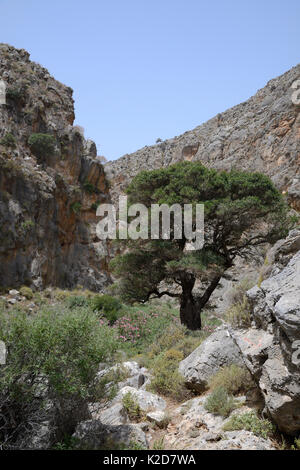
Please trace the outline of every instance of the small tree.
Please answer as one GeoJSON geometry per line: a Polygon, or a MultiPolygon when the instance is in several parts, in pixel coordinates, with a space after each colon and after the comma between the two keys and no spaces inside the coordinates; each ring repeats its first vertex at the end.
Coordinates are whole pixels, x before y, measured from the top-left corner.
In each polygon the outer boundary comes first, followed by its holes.
{"type": "Polygon", "coordinates": [[[29,137],[28,142],[29,147],[32,152],[37,158],[41,160],[53,155],[55,151],[55,146],[56,142],[54,137],[52,135],[39,133],[34,133],[29,137]]]}
{"type": "Polygon", "coordinates": [[[288,228],[287,207],[280,193],[267,176],[257,173],[250,173],[233,170],[228,172],[209,169],[198,162],[181,162],[166,168],[142,172],[133,179],[127,190],[130,204],[140,202],[150,209],[151,203],[162,204],[204,204],[205,222],[205,238],[202,250],[186,251],[187,239],[174,240],[172,226],[170,240],[127,240],[125,254],[118,255],[111,263],[113,271],[119,279],[118,288],[125,300],[145,302],[151,298],[166,295],[180,299],[180,321],[191,330],[201,329],[200,312],[207,303],[225,272],[232,267],[237,257],[248,258],[254,256],[256,247],[267,242],[273,242],[286,235],[288,228]],[[201,282],[201,293],[196,295],[193,291],[197,279],[201,282]],[[162,281],[169,287],[161,288],[162,281]],[[178,289],[173,289],[174,284],[178,289]]]}

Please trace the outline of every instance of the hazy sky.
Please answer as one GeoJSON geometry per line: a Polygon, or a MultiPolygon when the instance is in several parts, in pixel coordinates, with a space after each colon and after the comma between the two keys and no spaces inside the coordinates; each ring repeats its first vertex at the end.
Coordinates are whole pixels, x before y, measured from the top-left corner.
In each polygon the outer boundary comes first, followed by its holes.
{"type": "Polygon", "coordinates": [[[84,127],[86,136],[96,141],[99,155],[113,159],[147,145],[152,145],[158,137],[163,139],[173,137],[193,128],[220,112],[250,97],[270,79],[281,74],[299,62],[300,42],[300,0],[87,0],[83,1],[71,0],[0,0],[0,42],[7,42],[18,48],[26,48],[31,54],[31,59],[42,64],[58,79],[74,89],[76,123],[84,127]]]}

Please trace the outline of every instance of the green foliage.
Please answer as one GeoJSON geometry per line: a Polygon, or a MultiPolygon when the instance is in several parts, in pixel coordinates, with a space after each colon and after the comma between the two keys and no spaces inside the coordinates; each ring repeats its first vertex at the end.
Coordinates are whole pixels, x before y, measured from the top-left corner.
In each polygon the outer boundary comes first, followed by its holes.
{"type": "Polygon", "coordinates": [[[69,435],[66,435],[62,441],[58,442],[53,446],[52,450],[75,450],[78,448],[80,441],[76,438],[73,437],[69,435]]]}
{"type": "Polygon", "coordinates": [[[35,227],[35,222],[30,219],[25,220],[27,221],[22,222],[20,227],[22,232],[26,234],[29,231],[35,227]]]}
{"type": "Polygon", "coordinates": [[[205,237],[203,249],[191,252],[184,250],[186,239],[178,240],[174,239],[174,223],[171,217],[171,240],[160,239],[156,240],[132,240],[121,241],[127,248],[124,254],[118,256],[111,262],[111,267],[119,281],[116,287],[125,301],[146,301],[149,297],[160,295],[158,287],[162,281],[171,282],[175,281],[184,289],[188,279],[193,287],[196,278],[200,280],[204,291],[213,285],[213,291],[223,273],[233,265],[236,257],[251,258],[257,246],[267,242],[271,243],[286,235],[292,223],[288,215],[288,208],[281,194],[275,187],[269,178],[259,173],[251,173],[234,170],[227,172],[207,168],[199,162],[181,162],[165,168],[149,171],[142,171],[131,182],[127,189],[129,204],[142,203],[149,209],[149,218],[151,204],[192,204],[195,212],[195,205],[203,203],[205,215],[205,237]]]}
{"type": "Polygon", "coordinates": [[[100,201],[99,201],[92,203],[91,208],[92,210],[96,211],[99,205],[100,205],[100,201]]]}
{"type": "Polygon", "coordinates": [[[187,395],[187,391],[184,385],[184,378],[179,374],[178,369],[179,362],[183,359],[183,354],[179,351],[175,349],[170,349],[162,353],[154,360],[152,368],[153,378],[151,381],[150,389],[153,391],[162,395],[169,396],[178,400],[185,398],[187,395]]]}
{"type": "Polygon", "coordinates": [[[32,289],[26,286],[22,286],[20,289],[20,294],[26,298],[28,300],[29,300],[33,299],[34,295],[32,289]]]}
{"type": "Polygon", "coordinates": [[[245,430],[253,432],[256,435],[261,437],[266,438],[271,435],[275,432],[275,428],[273,424],[269,420],[265,419],[260,419],[254,411],[249,412],[238,415],[233,415],[225,424],[222,428],[226,431],[241,430],[245,430]]]}
{"type": "Polygon", "coordinates": [[[245,294],[242,300],[237,302],[229,307],[225,315],[225,320],[235,328],[247,328],[251,326],[251,309],[250,304],[245,294]]]}
{"type": "Polygon", "coordinates": [[[86,307],[89,305],[89,301],[86,296],[82,295],[71,295],[67,300],[69,308],[71,309],[79,307],[86,307]]]}
{"type": "Polygon", "coordinates": [[[292,445],[293,450],[300,450],[300,438],[296,439],[298,438],[295,438],[294,443],[293,447],[292,445]]]}
{"type": "Polygon", "coordinates": [[[83,183],[83,186],[84,190],[91,194],[93,194],[93,193],[97,192],[97,188],[91,183],[87,180],[83,183]]]}
{"type": "Polygon", "coordinates": [[[209,382],[209,386],[211,390],[215,390],[216,388],[223,387],[227,393],[235,395],[241,393],[246,393],[254,384],[249,372],[246,368],[233,364],[232,365],[223,367],[211,378],[209,382]]]}
{"type": "Polygon", "coordinates": [[[43,309],[36,315],[29,316],[20,310],[10,311],[9,316],[4,312],[0,312],[0,339],[6,343],[9,351],[7,364],[1,368],[0,393],[4,392],[11,398],[18,400],[31,399],[38,387],[41,376],[46,378],[50,392],[55,395],[87,397],[91,392],[91,387],[100,362],[109,357],[117,346],[116,339],[112,330],[104,326],[100,327],[97,317],[94,313],[86,309],[80,309],[66,310],[48,307],[43,309]]]}
{"type": "Polygon", "coordinates": [[[238,407],[233,397],[228,395],[227,390],[223,387],[216,387],[212,392],[205,401],[204,405],[205,409],[211,413],[219,415],[223,417],[227,417],[232,411],[238,407]]]}
{"type": "Polygon", "coordinates": [[[79,201],[75,201],[77,202],[72,203],[70,207],[72,211],[76,214],[78,214],[81,210],[82,206],[80,202],[79,201]]]}
{"type": "Polygon", "coordinates": [[[131,421],[135,421],[137,422],[141,420],[143,416],[143,413],[139,405],[139,404],[134,396],[131,392],[127,392],[123,397],[122,399],[122,403],[125,410],[128,416],[131,421]]]}
{"type": "Polygon", "coordinates": [[[6,97],[7,99],[12,101],[17,104],[24,104],[26,96],[26,86],[22,84],[20,86],[10,87],[7,88],[6,93],[6,97]]]}
{"type": "Polygon", "coordinates": [[[44,159],[48,157],[53,155],[55,151],[56,140],[52,135],[39,133],[35,133],[30,136],[28,140],[28,144],[32,153],[39,159],[44,159]]]}
{"type": "Polygon", "coordinates": [[[6,133],[2,139],[0,140],[0,144],[5,146],[8,147],[15,148],[16,146],[16,140],[13,134],[10,133],[6,133]]]}
{"type": "Polygon", "coordinates": [[[163,450],[165,449],[164,436],[163,436],[159,438],[154,441],[153,446],[153,450],[163,450]]]}
{"type": "Polygon", "coordinates": [[[117,320],[119,316],[119,312],[122,306],[119,300],[107,294],[102,294],[104,295],[95,296],[92,302],[92,307],[94,311],[101,312],[106,319],[112,324],[117,320]]]}

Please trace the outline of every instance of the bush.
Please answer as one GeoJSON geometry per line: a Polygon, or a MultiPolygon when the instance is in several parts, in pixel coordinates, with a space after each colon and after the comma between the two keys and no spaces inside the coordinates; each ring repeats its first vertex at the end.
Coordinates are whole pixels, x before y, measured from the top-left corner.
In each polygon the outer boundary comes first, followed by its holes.
{"type": "Polygon", "coordinates": [[[112,324],[117,320],[119,316],[119,312],[122,306],[119,300],[107,294],[104,294],[100,296],[95,296],[92,302],[92,307],[94,311],[101,312],[106,319],[112,324]]]}
{"type": "Polygon", "coordinates": [[[123,397],[122,399],[122,403],[125,410],[130,420],[135,421],[139,421],[143,418],[143,413],[136,399],[132,394],[131,392],[127,392],[123,397]]]}
{"type": "Polygon", "coordinates": [[[46,158],[53,155],[55,151],[56,140],[52,135],[39,133],[34,133],[29,137],[28,142],[31,151],[37,158],[42,159],[46,158]]]}
{"type": "Polygon", "coordinates": [[[240,415],[236,415],[231,417],[228,421],[222,428],[226,431],[241,430],[245,430],[253,432],[256,435],[261,437],[266,438],[271,435],[275,432],[275,428],[273,424],[269,420],[265,419],[260,419],[253,410],[252,411],[240,415]]]}
{"type": "Polygon", "coordinates": [[[110,357],[117,347],[117,341],[112,330],[104,326],[100,327],[98,318],[93,312],[87,309],[68,310],[55,308],[44,308],[38,314],[28,315],[20,310],[13,310],[8,313],[0,311],[0,340],[4,341],[8,350],[7,364],[0,367],[0,440],[9,442],[12,437],[16,437],[16,428],[21,432],[25,430],[30,414],[42,411],[43,401],[39,401],[38,406],[36,397],[49,396],[52,400],[61,401],[68,400],[76,406],[80,400],[92,399],[95,389],[96,375],[100,362],[110,357]]]}
{"type": "Polygon", "coordinates": [[[24,286],[20,288],[20,294],[26,298],[28,300],[29,300],[33,299],[34,295],[32,289],[26,286],[24,286]]]}
{"type": "Polygon", "coordinates": [[[86,307],[90,304],[89,303],[88,299],[84,296],[77,295],[73,295],[68,298],[68,305],[70,309],[76,308],[79,307],[86,307]]]}
{"type": "Polygon", "coordinates": [[[15,386],[18,381],[18,389],[30,394],[34,392],[36,379],[41,375],[45,376],[53,393],[67,395],[77,394],[84,397],[90,393],[90,386],[98,369],[98,364],[111,355],[117,345],[115,337],[112,330],[105,326],[99,327],[99,322],[97,316],[87,309],[63,310],[48,308],[33,316],[29,316],[20,310],[10,312],[9,316],[1,311],[0,318],[0,339],[5,342],[9,351],[8,362],[1,370],[1,379],[0,390],[7,388],[12,394],[16,391],[15,386]],[[26,377],[31,377],[30,386],[26,383],[26,377]]]}
{"type": "Polygon", "coordinates": [[[5,145],[3,146],[14,148],[16,147],[16,140],[12,133],[6,133],[2,139],[1,138],[0,144],[5,145]]]}
{"type": "Polygon", "coordinates": [[[82,206],[80,202],[79,201],[75,201],[77,202],[72,203],[70,207],[73,213],[78,214],[81,210],[82,206]]]}
{"type": "Polygon", "coordinates": [[[235,395],[243,392],[247,392],[249,389],[253,387],[254,383],[248,370],[245,368],[233,364],[222,368],[209,380],[209,386],[211,390],[221,387],[225,389],[227,393],[235,395]]]}
{"type": "Polygon", "coordinates": [[[238,407],[233,397],[228,395],[227,390],[223,387],[219,387],[214,389],[212,393],[209,395],[204,404],[205,409],[211,413],[219,415],[223,417],[227,417],[232,411],[238,407]]]}
{"type": "Polygon", "coordinates": [[[182,352],[172,348],[161,354],[154,360],[152,368],[153,378],[151,382],[150,389],[155,392],[163,395],[172,397],[179,400],[187,397],[188,392],[184,384],[184,380],[178,371],[179,362],[184,358],[182,352]]]}
{"type": "Polygon", "coordinates": [[[95,186],[87,180],[83,183],[83,186],[84,190],[91,194],[95,193],[97,190],[95,186]]]}
{"type": "Polygon", "coordinates": [[[242,300],[232,305],[227,311],[225,315],[225,320],[229,323],[236,328],[247,328],[251,326],[251,310],[249,302],[245,294],[242,300]]]}

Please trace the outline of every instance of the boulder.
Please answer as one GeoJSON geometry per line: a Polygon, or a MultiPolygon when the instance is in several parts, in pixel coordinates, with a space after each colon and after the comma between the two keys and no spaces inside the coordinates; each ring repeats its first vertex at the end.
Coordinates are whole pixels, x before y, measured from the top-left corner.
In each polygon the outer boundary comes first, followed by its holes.
{"type": "Polygon", "coordinates": [[[131,446],[133,443],[138,444],[145,448],[149,447],[148,446],[145,434],[139,425],[135,424],[128,424],[112,426],[106,425],[98,420],[88,420],[80,423],[77,427],[72,437],[77,441],[76,447],[80,449],[91,450],[97,450],[107,448],[112,449],[125,446],[131,446]]]}
{"type": "Polygon", "coordinates": [[[208,337],[204,342],[179,364],[179,371],[185,379],[187,386],[199,392],[204,391],[207,387],[210,378],[218,371],[220,367],[231,365],[231,364],[244,365],[244,362],[240,351],[230,334],[227,328],[223,328],[218,330],[208,337]]]}
{"type": "Polygon", "coordinates": [[[142,411],[163,411],[166,407],[166,403],[164,399],[155,394],[140,389],[138,390],[134,388],[129,386],[124,386],[119,392],[117,396],[114,400],[114,402],[122,401],[123,397],[128,393],[130,393],[139,405],[142,411]]]}

